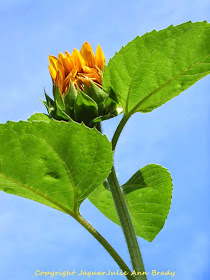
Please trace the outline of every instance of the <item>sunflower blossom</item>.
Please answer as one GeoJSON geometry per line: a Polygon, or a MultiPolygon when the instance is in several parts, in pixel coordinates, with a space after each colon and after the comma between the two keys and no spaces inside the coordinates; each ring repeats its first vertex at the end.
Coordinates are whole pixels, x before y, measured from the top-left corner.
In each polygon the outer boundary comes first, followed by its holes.
{"type": "Polygon", "coordinates": [[[71,81],[77,90],[77,86],[82,90],[84,90],[84,85],[85,83],[89,85],[91,79],[97,86],[102,87],[102,74],[104,70],[105,62],[105,57],[101,48],[99,44],[96,50],[96,54],[94,55],[92,48],[88,42],[85,42],[81,48],[80,52],[76,49],[74,49],[71,56],[67,50],[64,55],[63,53],[59,53],[58,58],[54,56],[49,55],[49,69],[52,79],[56,86],[58,86],[61,93],[64,98],[66,92],[70,89],[71,81]]]}

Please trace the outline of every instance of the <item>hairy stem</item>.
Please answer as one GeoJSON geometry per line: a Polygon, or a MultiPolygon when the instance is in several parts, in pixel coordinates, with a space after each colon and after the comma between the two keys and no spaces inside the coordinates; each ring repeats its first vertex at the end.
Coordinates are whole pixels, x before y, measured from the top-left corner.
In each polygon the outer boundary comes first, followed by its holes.
{"type": "Polygon", "coordinates": [[[136,236],[130,216],[128,210],[124,197],[124,195],[121,188],[120,188],[118,180],[115,172],[114,167],[113,167],[111,172],[108,178],[108,180],[117,212],[119,217],[120,221],[126,241],[130,256],[133,268],[136,272],[139,272],[143,275],[139,275],[135,277],[138,279],[146,280],[145,270],[142,258],[137,240],[136,236]]]}
{"type": "MultiPolygon", "coordinates": [[[[123,192],[119,184],[114,167],[114,165],[108,178],[108,183],[109,181],[110,188],[115,205],[120,221],[126,241],[128,248],[133,268],[137,272],[141,273],[135,277],[138,279],[145,280],[147,279],[144,266],[143,261],[140,250],[135,232],[130,216],[124,196],[123,192]]],[[[115,132],[112,141],[112,147],[114,151],[120,135],[122,131],[130,116],[131,115],[124,115],[115,132]]]]}
{"type": "Polygon", "coordinates": [[[103,238],[98,231],[91,226],[80,214],[75,214],[73,217],[86,229],[96,238],[99,242],[108,252],[119,266],[124,273],[128,280],[135,280],[135,278],[129,268],[118,254],[114,249],[107,241],[107,240],[103,238]]]}

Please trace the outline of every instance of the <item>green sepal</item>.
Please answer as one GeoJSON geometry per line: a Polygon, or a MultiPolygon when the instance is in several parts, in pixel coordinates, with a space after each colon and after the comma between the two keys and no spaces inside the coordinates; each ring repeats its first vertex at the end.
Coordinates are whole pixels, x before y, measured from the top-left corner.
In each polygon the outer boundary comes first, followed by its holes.
{"type": "Polygon", "coordinates": [[[99,112],[100,117],[95,118],[92,122],[93,123],[95,123],[110,119],[118,115],[123,112],[123,110],[116,101],[114,101],[111,97],[107,96],[106,101],[102,103],[104,107],[103,114],[100,114],[102,112],[99,112]]]}
{"type": "Polygon", "coordinates": [[[56,108],[56,119],[59,120],[64,120],[62,119],[66,120],[70,120],[71,119],[69,115],[66,113],[65,112],[65,111],[61,109],[59,105],[57,105],[56,108]]]}
{"type": "Polygon", "coordinates": [[[65,107],[64,98],[63,98],[59,88],[60,87],[56,86],[53,82],[53,95],[55,100],[56,110],[56,114],[54,118],[58,120],[62,120],[62,119],[66,120],[70,120],[70,116],[68,116],[68,115],[65,111],[65,107]]]}
{"type": "Polygon", "coordinates": [[[53,86],[53,94],[55,101],[56,107],[58,107],[62,110],[64,111],[65,109],[64,99],[63,98],[58,86],[57,87],[54,83],[53,86]]]}
{"type": "Polygon", "coordinates": [[[64,97],[64,100],[65,106],[71,108],[69,109],[73,109],[77,98],[77,93],[76,89],[71,81],[70,86],[69,90],[66,93],[64,97]]]}
{"type": "Polygon", "coordinates": [[[54,117],[55,115],[56,108],[55,107],[55,102],[47,95],[45,90],[44,90],[46,101],[45,101],[41,99],[41,100],[46,107],[48,112],[50,116],[54,117]]]}
{"type": "Polygon", "coordinates": [[[45,106],[48,112],[50,112],[48,110],[48,106],[46,101],[45,101],[40,98],[41,101],[45,106]]]}
{"type": "Polygon", "coordinates": [[[67,91],[64,97],[65,111],[66,114],[73,118],[74,116],[74,107],[76,102],[77,96],[77,92],[72,82],[71,82],[69,90],[67,91]]]}
{"type": "Polygon", "coordinates": [[[104,115],[105,111],[105,103],[104,103],[107,97],[107,96],[106,92],[105,92],[91,80],[89,80],[90,84],[91,85],[84,84],[84,92],[89,96],[97,103],[98,107],[98,114],[99,116],[104,115]]]}
{"type": "Polygon", "coordinates": [[[107,114],[109,115],[100,116],[96,118],[92,121],[92,123],[96,123],[106,120],[110,119],[116,116],[116,114],[107,114]]]}
{"type": "Polygon", "coordinates": [[[85,83],[84,84],[84,92],[89,96],[98,104],[102,103],[103,102],[104,102],[107,97],[107,96],[106,92],[101,89],[100,87],[96,85],[93,81],[89,80],[90,84],[90,86],[85,83]]]}
{"type": "Polygon", "coordinates": [[[115,103],[119,104],[118,98],[117,97],[115,93],[111,87],[108,93],[107,93],[108,95],[115,103]]]}
{"type": "Polygon", "coordinates": [[[80,122],[84,122],[87,125],[89,125],[92,120],[98,116],[98,106],[94,100],[78,88],[78,94],[74,109],[74,110],[76,121],[80,122]]]}
{"type": "Polygon", "coordinates": [[[109,95],[105,101],[105,113],[108,114],[114,114],[114,116],[117,116],[119,114],[117,109],[119,106],[119,104],[113,99],[112,99],[109,95]]]}
{"type": "Polygon", "coordinates": [[[51,118],[58,120],[64,120],[66,121],[73,120],[77,122],[84,122],[88,126],[93,127],[97,123],[114,117],[118,115],[121,111],[119,113],[119,105],[117,102],[107,95],[107,93],[90,80],[90,85],[84,84],[84,92],[77,86],[77,90],[71,81],[70,87],[63,97],[58,86],[53,83],[53,90],[54,102],[45,92],[46,101],[42,101],[46,107],[51,118]]]}

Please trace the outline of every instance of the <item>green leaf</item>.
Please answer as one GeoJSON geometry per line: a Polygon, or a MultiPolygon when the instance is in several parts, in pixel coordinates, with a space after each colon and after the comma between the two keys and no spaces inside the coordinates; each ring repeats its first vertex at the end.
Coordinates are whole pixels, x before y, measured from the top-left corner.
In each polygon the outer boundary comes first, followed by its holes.
{"type": "Polygon", "coordinates": [[[109,174],[112,164],[112,154],[111,145],[105,136],[103,136],[95,129],[90,129],[83,125],[72,122],[69,123],[52,120],[49,123],[40,121],[31,122],[20,122],[18,123],[10,122],[0,125],[0,190],[30,199],[34,200],[64,212],[70,214],[78,210],[80,204],[94,189],[106,179],[109,174]]]}
{"type": "MultiPolygon", "coordinates": [[[[122,186],[122,187],[135,230],[137,235],[149,241],[153,240],[163,227],[169,211],[171,202],[172,192],[172,180],[170,174],[166,169],[158,165],[152,164],[144,167],[135,173],[127,183],[122,186]]],[[[88,198],[104,215],[117,224],[120,225],[120,223],[113,202],[111,192],[106,188],[102,185],[93,192],[88,198]]]]}
{"type": "Polygon", "coordinates": [[[43,121],[50,122],[50,117],[45,114],[41,113],[36,113],[32,115],[28,118],[28,121],[32,122],[33,121],[43,121]]]}
{"type": "Polygon", "coordinates": [[[103,74],[103,86],[105,91],[111,95],[113,91],[119,103],[124,110],[126,114],[132,114],[136,112],[149,112],[165,103],[185,90],[203,77],[210,73],[210,25],[205,22],[200,22],[194,23],[188,22],[177,26],[171,26],[166,29],[159,31],[153,31],[135,39],[122,48],[109,62],[103,74]]]}

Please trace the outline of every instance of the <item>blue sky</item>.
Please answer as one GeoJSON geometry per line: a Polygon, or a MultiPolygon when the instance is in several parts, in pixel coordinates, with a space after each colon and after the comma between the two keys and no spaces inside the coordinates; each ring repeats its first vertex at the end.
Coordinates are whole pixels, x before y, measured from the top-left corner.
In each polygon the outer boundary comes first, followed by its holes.
{"type": "MultiPolygon", "coordinates": [[[[48,54],[57,55],[60,51],[71,50],[76,47],[80,49],[84,41],[89,41],[94,49],[100,44],[108,61],[120,48],[134,38],[154,29],[160,30],[172,24],[176,25],[190,20],[195,21],[210,20],[210,4],[209,0],[143,1],[93,1],[52,1],[8,0],[0,3],[1,44],[0,48],[1,64],[0,75],[1,79],[0,96],[0,123],[9,120],[17,121],[25,119],[35,112],[46,112],[39,98],[44,98],[43,89],[46,88],[47,93],[51,94],[51,81],[48,71],[48,54]]],[[[140,168],[149,163],[156,163],[168,168],[173,177],[174,189],[171,209],[164,228],[152,243],[138,238],[144,259],[146,270],[168,270],[175,271],[174,279],[197,280],[209,280],[208,256],[210,246],[208,237],[209,227],[209,186],[208,173],[209,163],[208,132],[210,75],[197,83],[179,96],[149,114],[135,114],[129,121],[116,148],[115,163],[120,182],[124,183],[140,168]]],[[[0,192],[0,280],[24,280],[45,279],[41,277],[35,277],[34,272],[39,269],[45,271],[68,270],[114,270],[118,267],[102,247],[73,219],[55,210],[35,202],[0,192]]],[[[86,200],[81,211],[84,216],[116,249],[129,264],[129,258],[121,229],[107,219],[86,200]]],[[[104,132],[111,138],[121,117],[103,122],[104,132]]],[[[167,276],[159,278],[150,276],[148,280],[155,279],[159,280],[172,278],[167,276]]],[[[53,279],[63,279],[58,277],[53,279]]]]}

